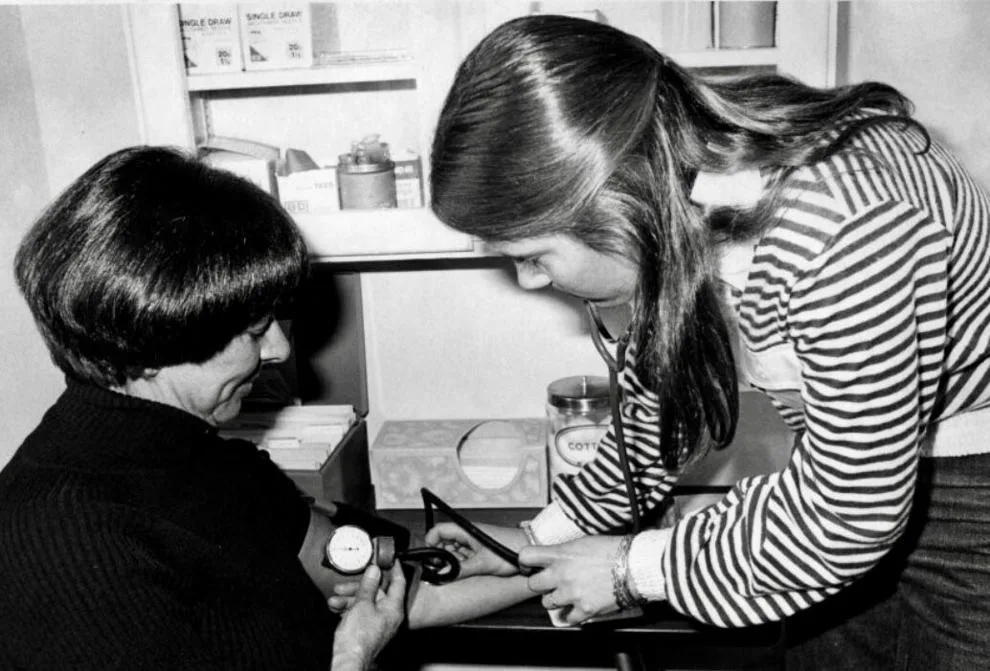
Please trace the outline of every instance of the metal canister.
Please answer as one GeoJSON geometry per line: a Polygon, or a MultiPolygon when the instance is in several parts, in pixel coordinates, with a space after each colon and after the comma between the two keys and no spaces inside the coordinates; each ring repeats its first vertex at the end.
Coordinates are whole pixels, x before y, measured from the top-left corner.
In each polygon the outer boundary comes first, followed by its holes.
{"type": "Polygon", "coordinates": [[[592,460],[597,452],[598,444],[609,428],[611,417],[609,397],[609,383],[607,377],[580,375],[556,380],[548,386],[546,410],[547,414],[547,443],[549,472],[551,479],[560,474],[576,473],[586,463],[592,460]]]}
{"type": "Polygon", "coordinates": [[[376,209],[397,207],[397,199],[394,169],[394,162],[388,159],[376,161],[358,162],[352,154],[341,154],[337,168],[337,178],[341,209],[376,209]]]}

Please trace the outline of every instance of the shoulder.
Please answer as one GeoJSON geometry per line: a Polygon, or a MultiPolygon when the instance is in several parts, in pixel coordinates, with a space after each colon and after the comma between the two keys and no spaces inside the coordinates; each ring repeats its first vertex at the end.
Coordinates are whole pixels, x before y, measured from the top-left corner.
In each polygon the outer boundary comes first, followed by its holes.
{"type": "Polygon", "coordinates": [[[844,154],[794,171],[784,184],[774,224],[761,239],[758,254],[762,253],[765,261],[788,268],[799,275],[832,254],[841,254],[843,249],[883,235],[902,235],[927,229],[935,223],[925,200],[911,192],[903,175],[894,175],[889,171],[898,169],[889,163],[865,165],[862,158],[844,154]]]}
{"type": "Polygon", "coordinates": [[[113,583],[118,576],[164,570],[169,563],[160,561],[162,551],[168,552],[165,539],[176,535],[163,527],[163,521],[131,506],[84,497],[65,497],[60,500],[56,498],[45,498],[24,502],[0,513],[0,541],[6,547],[17,547],[20,551],[0,553],[0,592],[6,593],[5,600],[43,595],[47,599],[63,590],[53,590],[51,586],[61,584],[68,592],[77,593],[113,583]]]}

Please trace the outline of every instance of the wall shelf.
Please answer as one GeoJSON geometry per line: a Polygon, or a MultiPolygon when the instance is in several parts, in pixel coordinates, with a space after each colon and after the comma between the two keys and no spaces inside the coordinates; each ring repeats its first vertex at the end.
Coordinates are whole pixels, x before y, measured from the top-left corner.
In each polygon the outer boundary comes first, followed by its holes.
{"type": "Polygon", "coordinates": [[[713,49],[685,52],[674,52],[669,54],[670,58],[682,66],[692,68],[710,68],[721,67],[742,68],[758,66],[777,66],[780,60],[780,52],[775,48],[755,48],[751,49],[713,49]]]}
{"type": "Polygon", "coordinates": [[[432,255],[473,257],[482,255],[475,251],[475,242],[472,237],[445,226],[426,208],[410,209],[346,210],[323,216],[295,215],[295,219],[315,259],[372,260],[398,260],[432,255]]]}
{"type": "MultiPolygon", "coordinates": [[[[423,158],[424,199],[429,202],[429,150],[432,129],[459,62],[479,39],[501,21],[533,11],[530,0],[481,0],[464,4],[450,0],[403,0],[396,4],[408,10],[408,47],[378,45],[322,54],[312,68],[194,75],[186,76],[177,4],[143,3],[127,5],[125,12],[135,90],[142,117],[142,135],[148,144],[171,144],[192,148],[211,134],[251,139],[284,148],[302,148],[318,159],[344,151],[354,139],[376,131],[396,149],[417,151],[423,158]]],[[[472,237],[447,229],[426,208],[343,212],[325,217],[297,216],[297,220],[316,260],[350,262],[485,257],[485,253],[472,237]]],[[[670,50],[668,55],[684,67],[718,69],[770,68],[820,87],[834,84],[837,20],[834,0],[811,3],[777,2],[775,48],[670,50]]],[[[613,3],[602,0],[600,9],[607,17],[642,33],[645,40],[660,35],[655,18],[678,3],[613,3]]],[[[557,10],[579,8],[575,0],[560,0],[557,10]]]]}
{"type": "Polygon", "coordinates": [[[190,75],[186,79],[189,92],[201,92],[300,86],[315,86],[333,84],[391,81],[416,79],[418,75],[418,68],[412,59],[376,62],[359,62],[343,64],[316,66],[310,68],[212,74],[190,75]]]}

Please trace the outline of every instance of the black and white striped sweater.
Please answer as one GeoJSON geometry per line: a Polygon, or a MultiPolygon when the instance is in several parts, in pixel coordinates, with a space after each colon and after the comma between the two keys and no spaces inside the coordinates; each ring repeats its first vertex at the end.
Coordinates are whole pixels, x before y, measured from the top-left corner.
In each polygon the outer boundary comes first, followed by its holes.
{"type": "MultiPolygon", "coordinates": [[[[871,568],[903,532],[911,504],[919,456],[940,457],[990,451],[983,426],[990,428],[990,199],[950,154],[936,144],[920,155],[924,140],[919,131],[894,123],[862,130],[841,154],[792,174],[782,195],[780,221],[753,245],[726,249],[723,278],[738,321],[740,378],[769,396],[797,437],[789,464],[780,472],[742,479],[722,501],[679,522],[673,529],[640,533],[629,552],[632,576],[641,592],[653,598],[666,598],[680,611],[717,626],[740,626],[778,620],[826,598],[871,568]]],[[[576,475],[556,479],[553,502],[532,523],[540,542],[555,542],[617,527],[630,516],[612,430],[602,440],[596,459],[576,475]]],[[[621,417],[636,479],[651,489],[649,506],[666,498],[677,478],[658,466],[656,396],[635,378],[635,347],[630,347],[621,381],[626,400],[621,417]]]]}

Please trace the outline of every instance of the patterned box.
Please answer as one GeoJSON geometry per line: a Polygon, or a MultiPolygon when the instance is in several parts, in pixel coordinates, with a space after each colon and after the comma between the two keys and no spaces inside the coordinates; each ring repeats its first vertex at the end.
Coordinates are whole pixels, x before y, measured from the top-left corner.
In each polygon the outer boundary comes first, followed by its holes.
{"type": "Polygon", "coordinates": [[[548,502],[548,487],[545,419],[524,418],[504,420],[421,420],[385,421],[369,450],[371,477],[377,509],[398,509],[421,508],[423,504],[420,488],[426,487],[452,506],[463,508],[539,508],[548,502]]]}

